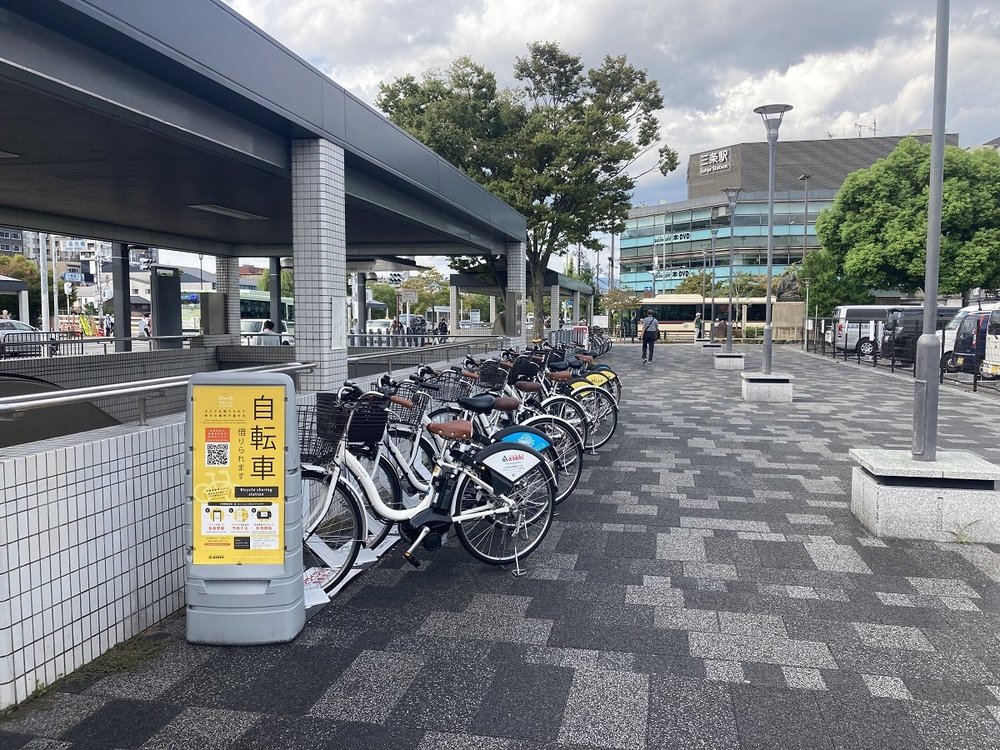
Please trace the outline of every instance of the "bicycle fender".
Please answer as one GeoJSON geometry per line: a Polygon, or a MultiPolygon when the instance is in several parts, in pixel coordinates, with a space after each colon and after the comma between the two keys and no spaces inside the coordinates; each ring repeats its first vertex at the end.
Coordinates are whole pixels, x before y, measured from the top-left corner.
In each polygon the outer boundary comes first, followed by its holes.
{"type": "Polygon", "coordinates": [[[509,491],[520,478],[540,463],[547,469],[544,458],[536,451],[525,445],[500,441],[492,444],[477,452],[474,458],[476,464],[488,472],[491,485],[496,493],[501,494],[509,491]]]}
{"type": "Polygon", "coordinates": [[[491,437],[495,442],[500,441],[524,445],[531,448],[541,454],[553,445],[544,432],[528,426],[520,425],[514,425],[493,433],[491,437]]]}

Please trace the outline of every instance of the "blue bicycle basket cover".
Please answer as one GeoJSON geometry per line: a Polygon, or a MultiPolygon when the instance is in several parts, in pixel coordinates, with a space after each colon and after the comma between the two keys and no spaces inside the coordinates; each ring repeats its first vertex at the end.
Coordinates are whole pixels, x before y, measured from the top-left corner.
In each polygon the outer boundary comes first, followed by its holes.
{"type": "Polygon", "coordinates": [[[505,436],[500,440],[503,442],[515,443],[525,445],[539,452],[543,451],[552,445],[548,440],[541,436],[530,432],[515,432],[505,436]]]}

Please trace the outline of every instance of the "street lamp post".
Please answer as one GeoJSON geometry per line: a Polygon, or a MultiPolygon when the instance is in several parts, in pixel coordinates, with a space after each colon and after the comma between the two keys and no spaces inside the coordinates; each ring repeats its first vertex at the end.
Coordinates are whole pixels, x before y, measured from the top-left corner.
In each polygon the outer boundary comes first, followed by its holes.
{"type": "Polygon", "coordinates": [[[809,291],[811,279],[807,277],[802,277],[801,280],[806,289],[805,312],[803,338],[803,350],[808,350],[808,345],[807,345],[809,329],[808,324],[810,319],[809,312],[809,291]]]}
{"type": "Polygon", "coordinates": [[[723,189],[729,205],[729,222],[730,226],[729,249],[729,272],[728,276],[729,302],[727,316],[727,347],[726,352],[731,354],[733,350],[733,307],[734,303],[733,294],[734,235],[734,223],[735,211],[742,188],[738,187],[729,187],[723,189]]]}
{"type": "Polygon", "coordinates": [[[773,243],[774,225],[775,159],[779,130],[784,114],[793,108],[789,104],[773,104],[756,107],[753,111],[760,115],[766,129],[769,148],[768,183],[768,219],[766,309],[764,332],[763,374],[771,375],[773,333],[772,326],[773,243]]]}
{"type": "Polygon", "coordinates": [[[804,181],[804,203],[803,226],[803,260],[805,259],[807,252],[808,207],[809,203],[808,189],[809,179],[814,175],[807,173],[799,176],[798,180],[804,181]]]}
{"type": "Polygon", "coordinates": [[[706,316],[706,285],[707,263],[707,251],[703,246],[702,250],[703,262],[702,274],[701,278],[702,284],[702,298],[701,315],[704,327],[706,316]]]}
{"type": "Polygon", "coordinates": [[[711,254],[712,258],[711,267],[712,271],[711,284],[712,299],[711,306],[711,326],[710,343],[714,343],[716,315],[716,244],[718,229],[714,227],[710,228],[711,244],[711,254]]]}

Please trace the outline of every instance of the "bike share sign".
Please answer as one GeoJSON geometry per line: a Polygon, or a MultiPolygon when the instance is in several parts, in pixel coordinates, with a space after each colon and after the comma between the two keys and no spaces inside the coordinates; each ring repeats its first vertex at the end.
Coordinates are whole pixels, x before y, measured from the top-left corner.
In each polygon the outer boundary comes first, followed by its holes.
{"type": "Polygon", "coordinates": [[[193,405],[194,431],[193,467],[194,539],[193,558],[195,564],[282,564],[284,557],[283,527],[285,442],[284,425],[284,388],[280,386],[241,387],[203,385],[194,389],[193,405]]]}
{"type": "Polygon", "coordinates": [[[193,374],[188,387],[186,485],[189,508],[185,523],[186,559],[187,641],[215,645],[245,645],[291,641],[301,630],[305,621],[302,551],[302,498],[295,388],[287,374],[219,372],[193,374]]]}

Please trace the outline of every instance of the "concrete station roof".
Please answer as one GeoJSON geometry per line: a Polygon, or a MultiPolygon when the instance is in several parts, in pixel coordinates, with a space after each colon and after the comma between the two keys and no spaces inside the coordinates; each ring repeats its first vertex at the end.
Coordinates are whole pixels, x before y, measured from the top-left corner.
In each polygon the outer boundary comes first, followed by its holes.
{"type": "MultiPolygon", "coordinates": [[[[469,272],[452,274],[448,277],[450,286],[476,293],[495,296],[500,296],[500,288],[485,279],[482,273],[469,272]]],[[[562,294],[570,294],[577,292],[584,296],[594,296],[594,290],[592,285],[549,269],[545,273],[543,279],[543,285],[547,290],[554,286],[559,286],[562,294]]],[[[496,272],[502,284],[506,281],[506,272],[502,270],[496,272]]],[[[531,274],[529,269],[526,284],[529,289],[532,285],[531,274]]]]}
{"type": "Polygon", "coordinates": [[[504,253],[508,241],[524,241],[525,218],[218,0],[171,0],[167,2],[123,2],[119,0],[0,0],[0,160],[0,224],[218,255],[263,256],[292,255],[291,140],[325,138],[345,148],[348,256],[504,253]]]}

